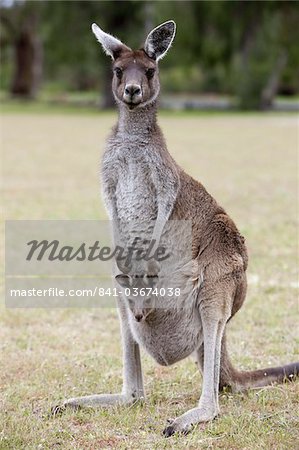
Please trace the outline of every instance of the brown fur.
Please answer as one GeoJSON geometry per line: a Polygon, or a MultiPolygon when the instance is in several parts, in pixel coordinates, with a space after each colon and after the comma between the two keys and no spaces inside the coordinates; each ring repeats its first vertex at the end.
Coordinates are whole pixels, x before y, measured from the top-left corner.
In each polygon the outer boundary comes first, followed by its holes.
{"type": "MultiPolygon", "coordinates": [[[[163,433],[167,437],[177,432],[187,433],[194,424],[211,420],[219,413],[218,393],[220,388],[244,389],[294,379],[299,370],[299,363],[248,372],[239,372],[232,365],[227,353],[225,333],[226,324],[242,306],[246,296],[246,273],[248,259],[245,241],[232,220],[200,183],[184,172],[169,154],[161,131],[156,122],[156,100],[159,93],[158,62],[165,54],[171,45],[175,32],[175,22],[169,21],[153,29],[145,41],[144,50],[133,51],[116,39],[101,30],[97,25],[93,24],[93,31],[105,50],[114,60],[113,92],[119,108],[119,120],[108,141],[102,164],[102,179],[104,198],[113,226],[114,242],[124,242],[128,245],[130,238],[126,226],[134,221],[154,222],[151,238],[158,245],[167,222],[173,220],[189,220],[192,224],[192,259],[187,254],[191,275],[187,270],[194,297],[180,295],[173,304],[179,308],[157,308],[153,305],[137,305],[135,300],[131,306],[129,294],[121,296],[118,301],[122,333],[124,364],[122,393],[94,395],[67,400],[63,405],[70,407],[87,406],[98,407],[115,404],[129,404],[144,397],[141,362],[139,348],[140,344],[160,364],[169,365],[187,357],[194,351],[203,374],[202,392],[197,407],[191,409],[169,423],[163,433]]],[[[126,286],[129,281],[140,284],[140,272],[136,280],[133,268],[116,277],[118,284],[126,286]]],[[[183,235],[181,241],[177,237],[174,243],[184,257],[185,246],[183,235]]],[[[158,274],[144,271],[141,276],[154,275],[158,274]]],[[[191,239],[187,235],[188,245],[191,239]]]]}
{"type": "MultiPolygon", "coordinates": [[[[149,107],[147,113],[150,118],[152,114],[154,118],[151,129],[152,137],[157,140],[156,148],[160,150],[160,154],[164,163],[179,175],[180,187],[169,220],[192,220],[192,257],[205,267],[205,276],[211,284],[222,280],[222,288],[226,287],[225,278],[227,278],[229,285],[233,279],[233,298],[229,321],[241,307],[246,297],[247,283],[245,274],[248,264],[248,256],[244,238],[239,232],[235,224],[222,207],[220,207],[200,182],[196,181],[179,167],[167,151],[162,134],[155,121],[156,113],[155,109],[149,107]]],[[[226,337],[224,336],[222,346],[220,380],[220,388],[228,387],[237,390],[261,386],[275,382],[281,382],[287,379],[292,381],[299,372],[299,363],[248,372],[239,372],[233,367],[228,355],[226,345],[226,337]]],[[[142,101],[147,101],[157,83],[158,69],[154,61],[147,56],[143,50],[134,51],[124,50],[115,60],[112,68],[121,67],[123,71],[121,82],[114,75],[113,84],[114,95],[121,98],[126,81],[132,78],[142,85],[145,97],[142,101]],[[155,68],[155,75],[151,80],[147,80],[145,73],[148,68],[155,68]]],[[[220,293],[219,298],[223,297],[225,293],[220,293]]],[[[118,127],[113,131],[117,135],[118,127]]],[[[136,110],[136,120],[138,120],[138,114],[136,110]]]]}

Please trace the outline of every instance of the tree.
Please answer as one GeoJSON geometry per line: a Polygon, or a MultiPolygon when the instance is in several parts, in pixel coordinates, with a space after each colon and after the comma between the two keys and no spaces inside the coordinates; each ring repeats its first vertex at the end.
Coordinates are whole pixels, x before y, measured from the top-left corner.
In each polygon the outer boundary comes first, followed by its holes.
{"type": "Polygon", "coordinates": [[[1,80],[10,79],[10,92],[23,98],[36,96],[41,80],[42,68],[44,75],[43,79],[65,91],[98,89],[102,94],[102,105],[109,108],[115,104],[111,94],[111,66],[91,32],[91,23],[96,22],[107,32],[115,35],[133,48],[139,48],[147,32],[154,26],[171,18],[177,22],[178,30],[173,49],[163,62],[162,81],[176,91],[203,92],[216,92],[230,94],[236,97],[241,108],[269,108],[282,85],[285,92],[298,92],[299,86],[298,74],[299,52],[297,43],[299,39],[299,8],[295,1],[250,1],[219,2],[179,0],[174,2],[161,1],[157,2],[133,0],[121,1],[58,1],[0,0],[1,46],[2,71],[1,80]],[[13,61],[13,76],[10,74],[13,61]]]}
{"type": "Polygon", "coordinates": [[[10,89],[11,95],[23,98],[35,98],[41,81],[42,73],[42,44],[39,32],[40,10],[40,6],[33,2],[15,2],[8,9],[2,5],[0,16],[2,26],[6,28],[6,32],[14,50],[14,73],[10,89]]]}
{"type": "Polygon", "coordinates": [[[96,41],[91,31],[91,24],[98,21],[99,26],[109,33],[117,35],[121,39],[128,40],[128,36],[132,36],[128,45],[136,45],[142,33],[143,23],[142,11],[144,7],[143,2],[135,1],[83,1],[65,2],[46,2],[45,21],[46,25],[45,42],[47,53],[46,69],[50,76],[67,79],[75,90],[82,90],[97,86],[101,84],[100,88],[102,93],[102,107],[107,108],[114,106],[114,101],[111,91],[111,69],[109,61],[96,41]]]}
{"type": "Polygon", "coordinates": [[[232,57],[232,72],[231,76],[233,91],[237,96],[239,106],[243,109],[268,109],[272,106],[285,70],[293,73],[297,73],[298,55],[298,48],[297,44],[299,37],[297,24],[299,19],[298,13],[299,9],[294,2],[278,1],[260,2],[252,1],[250,2],[234,2],[236,17],[235,23],[238,23],[234,37],[235,48],[232,57]]]}

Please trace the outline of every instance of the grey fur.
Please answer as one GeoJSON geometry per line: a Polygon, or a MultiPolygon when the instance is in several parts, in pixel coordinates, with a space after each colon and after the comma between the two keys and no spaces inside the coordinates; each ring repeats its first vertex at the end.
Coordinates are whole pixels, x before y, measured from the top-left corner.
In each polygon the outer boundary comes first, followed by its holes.
{"type": "MultiPolygon", "coordinates": [[[[226,323],[241,307],[246,295],[246,283],[247,253],[244,240],[231,219],[199,182],[195,181],[179,167],[168,152],[162,133],[156,122],[157,105],[156,100],[159,90],[158,67],[155,61],[155,75],[147,80],[145,74],[148,67],[153,68],[153,61],[142,51],[125,51],[114,61],[114,67],[121,67],[122,73],[121,78],[115,75],[113,81],[113,91],[119,107],[119,119],[108,141],[102,164],[102,181],[104,198],[109,215],[114,224],[114,241],[128,239],[128,224],[134,221],[154,222],[153,238],[159,243],[166,224],[169,220],[189,220],[192,224],[192,254],[187,264],[187,277],[192,286],[187,295],[181,297],[179,301],[169,298],[167,308],[150,308],[148,315],[138,306],[131,308],[127,298],[119,298],[118,303],[122,334],[124,367],[124,380],[122,394],[93,396],[70,399],[63,406],[105,406],[113,404],[128,404],[144,398],[139,346],[143,347],[159,364],[169,365],[189,356],[195,351],[203,376],[203,386],[198,405],[172,421],[164,430],[165,437],[177,432],[188,432],[194,424],[211,420],[219,413],[218,394],[219,386],[229,385],[236,388],[265,385],[279,378],[278,373],[282,374],[282,368],[272,369],[271,377],[261,377],[258,371],[246,373],[237,372],[232,366],[227,355],[225,335],[226,323]],[[123,92],[128,83],[140,86],[142,94],[141,100],[129,102],[123,96],[123,92]],[[143,319],[136,321],[136,313],[143,319]]],[[[146,40],[160,49],[156,39],[164,33],[154,33],[155,40],[146,40]]],[[[184,276],[182,267],[178,267],[179,274],[184,276]]]]}

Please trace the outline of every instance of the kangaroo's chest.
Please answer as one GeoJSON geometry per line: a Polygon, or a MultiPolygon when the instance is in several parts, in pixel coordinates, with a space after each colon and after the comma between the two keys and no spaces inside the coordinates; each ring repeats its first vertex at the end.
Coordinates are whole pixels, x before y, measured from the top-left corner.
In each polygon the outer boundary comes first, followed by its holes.
{"type": "Polygon", "coordinates": [[[153,171],[155,168],[152,163],[150,153],[152,148],[137,144],[122,143],[114,146],[113,152],[111,152],[108,164],[104,165],[107,172],[113,172],[113,176],[115,181],[114,199],[116,206],[119,220],[124,222],[134,220],[155,220],[157,213],[156,187],[153,180],[153,171]]]}
{"type": "Polygon", "coordinates": [[[117,181],[115,195],[116,204],[120,220],[155,220],[157,212],[156,189],[154,185],[150,166],[146,158],[141,156],[135,159],[130,156],[126,158],[121,158],[122,160],[117,169],[117,181]]]}
{"type": "Polygon", "coordinates": [[[130,325],[132,333],[137,342],[161,365],[170,365],[185,358],[195,351],[202,344],[202,326],[198,310],[191,307],[189,311],[185,309],[177,310],[173,309],[169,310],[156,309],[154,313],[155,317],[144,322],[137,323],[132,316],[130,319],[130,325]]]}

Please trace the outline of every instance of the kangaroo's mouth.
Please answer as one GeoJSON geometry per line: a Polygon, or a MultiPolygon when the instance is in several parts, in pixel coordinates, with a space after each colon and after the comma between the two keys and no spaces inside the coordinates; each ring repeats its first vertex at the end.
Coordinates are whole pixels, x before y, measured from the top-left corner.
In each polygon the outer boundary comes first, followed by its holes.
{"type": "Polygon", "coordinates": [[[125,103],[131,111],[132,110],[136,108],[136,107],[140,105],[141,101],[136,102],[128,101],[130,102],[126,101],[125,102],[125,103]]]}

